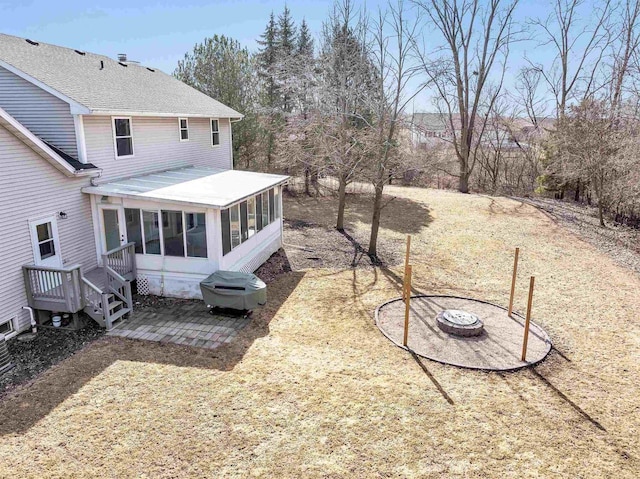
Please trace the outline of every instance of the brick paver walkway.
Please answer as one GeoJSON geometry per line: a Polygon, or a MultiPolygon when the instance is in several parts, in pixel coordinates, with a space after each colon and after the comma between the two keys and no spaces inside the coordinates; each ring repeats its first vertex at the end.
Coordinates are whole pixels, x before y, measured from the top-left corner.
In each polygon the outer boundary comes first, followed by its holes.
{"type": "Polygon", "coordinates": [[[195,304],[183,304],[165,308],[160,311],[134,311],[131,317],[118,325],[107,334],[113,336],[172,343],[214,349],[225,343],[229,342],[250,322],[251,318],[235,317],[224,315],[211,315],[203,304],[193,303],[195,304]]]}

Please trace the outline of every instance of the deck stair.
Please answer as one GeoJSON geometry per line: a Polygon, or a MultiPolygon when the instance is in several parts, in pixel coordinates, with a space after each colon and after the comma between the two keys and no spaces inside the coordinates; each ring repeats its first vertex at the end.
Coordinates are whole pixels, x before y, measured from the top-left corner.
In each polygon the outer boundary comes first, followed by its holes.
{"type": "Polygon", "coordinates": [[[108,330],[112,329],[116,323],[127,318],[133,310],[131,283],[137,276],[135,261],[134,243],[129,243],[103,254],[103,266],[84,272],[79,264],[62,268],[49,268],[30,265],[24,265],[25,279],[30,306],[38,310],[58,312],[67,312],[75,314],[79,311],[83,311],[100,325],[108,330]]]}

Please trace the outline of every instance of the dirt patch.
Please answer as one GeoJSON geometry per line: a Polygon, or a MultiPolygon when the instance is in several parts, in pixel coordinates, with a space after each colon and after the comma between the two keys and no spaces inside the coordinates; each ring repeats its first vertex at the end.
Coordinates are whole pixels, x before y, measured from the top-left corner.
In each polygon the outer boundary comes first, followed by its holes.
{"type": "Polygon", "coordinates": [[[402,241],[389,238],[381,238],[378,243],[378,258],[372,259],[367,253],[368,238],[365,232],[345,228],[344,232],[339,232],[334,228],[298,220],[285,220],[284,233],[284,247],[292,269],[297,271],[320,268],[339,269],[360,268],[384,265],[389,266],[399,264],[402,260],[402,241]]]}
{"type": "Polygon", "coordinates": [[[12,358],[13,368],[0,376],[0,398],[19,385],[31,380],[54,365],[78,352],[88,344],[103,336],[105,331],[89,318],[84,318],[86,325],[83,329],[76,331],[69,331],[46,328],[40,328],[36,336],[32,341],[27,342],[19,341],[16,336],[10,340],[7,345],[12,358]]]}

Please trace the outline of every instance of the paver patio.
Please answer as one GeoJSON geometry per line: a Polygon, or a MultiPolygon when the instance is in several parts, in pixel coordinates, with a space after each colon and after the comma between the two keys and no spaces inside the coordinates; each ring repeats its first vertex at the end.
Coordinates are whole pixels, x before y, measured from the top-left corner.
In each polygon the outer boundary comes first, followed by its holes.
{"type": "Polygon", "coordinates": [[[113,336],[193,346],[210,349],[214,349],[230,341],[250,322],[251,318],[237,317],[226,315],[211,315],[204,305],[194,304],[180,304],[164,308],[160,311],[148,310],[135,311],[130,318],[119,324],[107,334],[113,336]]]}

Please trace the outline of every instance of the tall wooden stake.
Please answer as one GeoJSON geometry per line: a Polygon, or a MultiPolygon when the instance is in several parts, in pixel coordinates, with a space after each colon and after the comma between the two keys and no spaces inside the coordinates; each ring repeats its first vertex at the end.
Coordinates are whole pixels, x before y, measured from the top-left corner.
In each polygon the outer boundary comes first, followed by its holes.
{"type": "Polygon", "coordinates": [[[407,235],[406,246],[405,262],[404,269],[404,273],[403,294],[403,300],[407,299],[406,298],[405,294],[407,277],[407,269],[409,265],[410,251],[411,239],[411,235],[407,235]]]}
{"type": "Polygon", "coordinates": [[[517,271],[519,252],[519,248],[516,248],[515,253],[513,272],[511,289],[509,305],[508,312],[508,316],[512,318],[512,310],[513,306],[514,296],[516,281],[517,271]]]}
{"type": "Polygon", "coordinates": [[[405,307],[404,330],[403,344],[406,348],[408,340],[409,316],[410,310],[411,290],[412,265],[407,265],[406,281],[404,294],[405,300],[405,307]]]}
{"type": "Polygon", "coordinates": [[[521,361],[525,361],[526,359],[527,346],[530,323],[534,285],[535,277],[531,275],[527,308],[525,324],[523,344],[521,361]]]}

